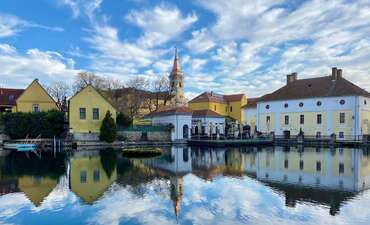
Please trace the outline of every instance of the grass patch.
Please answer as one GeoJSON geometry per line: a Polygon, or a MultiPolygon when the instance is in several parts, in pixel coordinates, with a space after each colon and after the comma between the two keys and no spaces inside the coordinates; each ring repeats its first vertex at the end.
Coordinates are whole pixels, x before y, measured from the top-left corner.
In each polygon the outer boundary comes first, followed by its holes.
{"type": "Polygon", "coordinates": [[[124,149],[122,154],[123,154],[124,157],[133,158],[145,158],[159,156],[163,153],[163,150],[160,148],[133,148],[131,149],[124,149]]]}

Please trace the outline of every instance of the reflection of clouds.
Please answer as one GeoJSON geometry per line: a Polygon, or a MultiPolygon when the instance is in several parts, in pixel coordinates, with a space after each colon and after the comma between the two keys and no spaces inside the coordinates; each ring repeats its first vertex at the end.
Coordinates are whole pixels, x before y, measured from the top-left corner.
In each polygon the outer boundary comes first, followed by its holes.
{"type": "Polygon", "coordinates": [[[164,198],[153,185],[157,184],[157,182],[152,183],[148,183],[144,188],[146,192],[143,196],[139,197],[132,192],[130,187],[125,188],[119,187],[113,187],[110,192],[105,193],[104,198],[97,202],[95,206],[97,211],[89,221],[90,224],[118,224],[122,221],[128,221],[133,220],[142,224],[151,224],[155,221],[156,224],[175,224],[175,219],[173,215],[173,208],[169,198],[164,198]]]}
{"type": "Polygon", "coordinates": [[[4,195],[0,197],[0,220],[2,220],[2,218],[7,218],[15,216],[25,207],[32,203],[30,203],[30,202],[23,193],[13,193],[5,195],[4,195]]]}
{"type": "MultiPolygon", "coordinates": [[[[184,188],[179,219],[179,224],[259,224],[263,225],[270,224],[308,224],[312,225],[325,224],[369,224],[370,216],[367,209],[370,205],[370,191],[361,193],[341,206],[339,214],[332,217],[329,213],[329,207],[306,202],[297,201],[294,208],[285,206],[285,198],[282,194],[249,177],[239,178],[224,177],[218,176],[212,182],[204,180],[192,174],[183,177],[184,188]]],[[[66,224],[124,224],[128,223],[141,224],[159,224],[164,225],[177,223],[174,211],[174,206],[170,196],[168,179],[157,179],[148,183],[140,185],[140,194],[136,194],[135,187],[128,185],[124,187],[114,183],[100,199],[92,205],[85,204],[64,185],[59,184],[43,202],[41,206],[37,208],[21,193],[6,194],[0,197],[0,223],[35,224],[44,218],[52,218],[48,220],[66,224]]]]}

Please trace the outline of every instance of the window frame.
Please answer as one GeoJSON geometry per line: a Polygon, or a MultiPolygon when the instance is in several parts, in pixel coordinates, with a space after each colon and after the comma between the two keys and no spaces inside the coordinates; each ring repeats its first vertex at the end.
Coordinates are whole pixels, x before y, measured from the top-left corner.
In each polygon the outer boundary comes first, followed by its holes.
{"type": "Polygon", "coordinates": [[[339,123],[341,124],[345,124],[346,123],[345,118],[345,113],[344,112],[340,112],[339,115],[339,123]]]}
{"type": "Polygon", "coordinates": [[[92,111],[92,119],[95,120],[99,120],[100,118],[100,112],[99,108],[93,108],[92,111]],[[95,113],[97,112],[97,118],[95,117],[95,113]],[[97,111],[95,111],[96,109],[97,111]]]}
{"type": "Polygon", "coordinates": [[[317,114],[316,119],[317,120],[316,123],[318,124],[322,124],[322,114],[317,114]]]}
{"type": "Polygon", "coordinates": [[[300,124],[300,125],[304,125],[304,121],[305,123],[304,119],[304,115],[302,113],[300,116],[300,122],[299,120],[300,124]]]}
{"type": "Polygon", "coordinates": [[[40,105],[38,104],[33,104],[32,107],[32,113],[38,113],[42,110],[40,110],[40,105]],[[36,109],[38,110],[35,110],[36,109]]]}
{"type": "Polygon", "coordinates": [[[289,125],[289,115],[285,115],[284,118],[284,123],[285,125],[289,125]]]}
{"type": "Polygon", "coordinates": [[[82,107],[80,108],[79,109],[79,119],[82,120],[86,120],[86,110],[87,112],[86,108],[82,107]],[[84,115],[84,117],[81,116],[84,115]]]}

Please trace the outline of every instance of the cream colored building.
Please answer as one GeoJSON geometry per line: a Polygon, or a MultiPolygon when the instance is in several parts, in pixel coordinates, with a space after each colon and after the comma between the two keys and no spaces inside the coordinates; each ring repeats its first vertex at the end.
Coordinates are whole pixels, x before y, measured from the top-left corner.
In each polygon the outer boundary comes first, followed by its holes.
{"type": "Polygon", "coordinates": [[[267,133],[273,132],[277,135],[297,135],[302,130],[305,135],[320,136],[328,136],[334,133],[339,138],[351,138],[354,136],[369,134],[370,129],[370,93],[347,80],[343,77],[341,69],[333,68],[330,76],[305,79],[298,79],[296,73],[287,76],[287,84],[283,87],[269,94],[262,96],[257,103],[257,129],[262,132],[267,133]]]}
{"type": "Polygon", "coordinates": [[[69,121],[70,131],[76,139],[86,139],[89,135],[93,139],[97,139],[97,137],[100,132],[100,128],[103,120],[105,116],[108,111],[110,112],[113,119],[116,120],[116,110],[112,104],[107,100],[95,89],[90,85],[89,85],[73,96],[69,101],[69,121]]]}

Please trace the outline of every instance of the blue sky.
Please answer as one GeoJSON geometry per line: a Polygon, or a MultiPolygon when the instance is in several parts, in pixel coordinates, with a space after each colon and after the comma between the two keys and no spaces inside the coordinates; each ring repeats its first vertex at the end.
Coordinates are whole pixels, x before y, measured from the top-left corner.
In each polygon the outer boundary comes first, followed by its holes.
{"type": "Polygon", "coordinates": [[[370,4],[369,0],[349,1],[335,0],[331,1],[265,0],[258,1],[236,0],[153,1],[143,0],[110,1],[106,0],[1,0],[0,8],[0,86],[9,87],[25,87],[33,78],[38,78],[46,85],[60,80],[71,83],[78,72],[90,71],[102,76],[108,76],[125,82],[137,76],[153,79],[157,76],[168,75],[172,62],[174,47],[178,47],[185,77],[186,95],[190,98],[203,91],[215,91],[221,93],[245,93],[249,96],[258,96],[272,91],[285,84],[285,75],[297,71],[299,78],[303,78],[329,74],[332,66],[343,68],[345,77],[364,88],[370,91],[370,4]]]}

